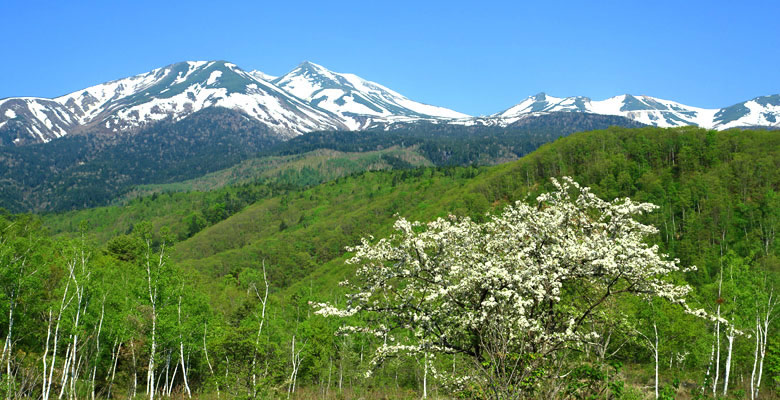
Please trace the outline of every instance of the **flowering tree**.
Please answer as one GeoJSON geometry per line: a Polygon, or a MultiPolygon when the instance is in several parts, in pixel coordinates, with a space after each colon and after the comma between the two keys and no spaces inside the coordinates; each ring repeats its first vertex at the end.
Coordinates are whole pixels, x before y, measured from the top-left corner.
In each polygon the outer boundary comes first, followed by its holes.
{"type": "Polygon", "coordinates": [[[637,222],[633,217],[656,208],[653,204],[632,202],[629,198],[606,202],[569,178],[562,181],[552,180],[556,190],[538,197],[535,207],[517,201],[484,223],[477,223],[467,218],[440,219],[426,224],[399,219],[394,226],[396,234],[373,243],[366,239],[350,250],[356,252],[348,262],[358,266],[355,283],[343,282],[352,289],[343,308],[323,303],[315,305],[319,314],[340,317],[360,316],[366,325],[349,327],[347,331],[369,333],[385,339],[376,351],[371,365],[378,366],[386,357],[403,353],[424,355],[426,360],[449,354],[463,354],[473,361],[474,368],[462,371],[453,370],[450,382],[474,389],[489,397],[506,398],[525,396],[545,374],[543,368],[563,348],[580,346],[598,335],[588,330],[603,313],[597,312],[612,297],[623,294],[661,297],[681,305],[690,312],[683,299],[691,288],[670,282],[669,275],[679,269],[677,260],[669,260],[644,239],[657,229],[637,222]]]}

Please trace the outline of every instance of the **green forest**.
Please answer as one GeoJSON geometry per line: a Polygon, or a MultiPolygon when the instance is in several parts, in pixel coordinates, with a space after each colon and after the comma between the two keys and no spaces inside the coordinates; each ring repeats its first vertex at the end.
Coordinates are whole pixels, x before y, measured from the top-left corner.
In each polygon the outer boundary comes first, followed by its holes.
{"type": "Polygon", "coordinates": [[[639,127],[638,123],[622,117],[580,113],[538,117],[506,126],[466,126],[446,124],[397,124],[386,130],[378,128],[366,131],[324,131],[312,132],[283,141],[261,123],[247,118],[242,113],[226,108],[206,108],[180,121],[163,121],[133,134],[106,137],[102,135],[70,135],[48,143],[0,147],[0,205],[13,212],[45,212],[74,210],[102,206],[146,193],[176,190],[210,190],[220,186],[251,182],[258,179],[296,188],[319,183],[336,177],[369,170],[429,166],[493,165],[514,160],[561,136],[584,130],[603,129],[610,126],[639,127]]]}
{"type": "MultiPolygon", "coordinates": [[[[507,132],[468,134],[433,140],[421,134],[366,135],[352,141],[343,133],[322,133],[299,139],[301,145],[256,143],[265,159],[246,155],[240,142],[230,143],[232,161],[213,170],[188,171],[203,157],[152,180],[102,191],[95,198],[67,197],[58,208],[36,214],[1,212],[0,219],[0,331],[5,339],[0,366],[0,390],[6,398],[231,398],[354,399],[365,398],[774,399],[780,391],[780,285],[780,135],[773,131],[640,128],[613,127],[560,137],[550,134],[514,138],[504,146],[490,145],[507,132]],[[508,250],[499,261],[516,260],[559,269],[530,294],[511,294],[503,276],[449,300],[432,294],[467,280],[498,253],[486,238],[504,237],[519,226],[516,240],[535,244],[539,250],[508,250]],[[625,254],[580,250],[596,239],[627,249],[625,254]],[[442,268],[462,263],[464,271],[442,281],[423,267],[442,268]],[[484,314],[480,323],[454,323],[458,310],[475,309],[484,314]],[[498,293],[514,302],[530,299],[526,311],[504,308],[498,293]],[[593,261],[607,258],[633,269],[633,275],[593,261]],[[571,243],[565,245],[552,230],[554,224],[571,243]],[[546,248],[570,249],[552,257],[546,248]]],[[[137,169],[137,173],[167,167],[162,163],[137,169]]],[[[56,184],[35,182],[58,194],[56,184]]]]}

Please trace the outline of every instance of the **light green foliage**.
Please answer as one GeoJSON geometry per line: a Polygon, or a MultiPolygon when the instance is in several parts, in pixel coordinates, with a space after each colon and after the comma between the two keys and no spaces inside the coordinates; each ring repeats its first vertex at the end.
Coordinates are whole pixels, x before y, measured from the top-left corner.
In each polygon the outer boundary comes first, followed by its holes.
{"type": "Polygon", "coordinates": [[[428,166],[432,164],[412,149],[390,148],[385,150],[356,153],[349,153],[325,149],[321,149],[302,154],[283,156],[270,156],[246,160],[232,167],[205,175],[201,177],[181,182],[156,185],[141,185],[123,197],[129,199],[149,195],[153,193],[185,191],[206,191],[218,189],[224,186],[250,183],[259,179],[266,179],[280,183],[301,186],[317,184],[343,176],[370,170],[388,169],[393,166],[386,161],[389,156],[408,162],[410,167],[428,166]],[[311,177],[307,183],[303,181],[307,170],[311,177]]]}
{"type": "MultiPolygon", "coordinates": [[[[390,359],[368,380],[364,376],[369,356],[382,339],[334,336],[339,323],[314,316],[308,301],[344,304],[343,290],[336,284],[354,272],[343,266],[345,247],[368,235],[386,237],[397,214],[411,220],[430,220],[452,214],[480,219],[511,201],[529,199],[549,190],[549,177],[569,175],[602,198],[626,197],[656,204],[661,209],[640,219],[661,231],[649,240],[685,265],[697,265],[697,271],[672,277],[693,287],[694,304],[714,310],[719,273],[723,265],[723,317],[747,328],[754,322],[750,309],[768,288],[777,287],[780,243],[772,234],[780,229],[778,195],[780,188],[780,136],[775,132],[751,131],[712,132],[700,129],[612,129],[564,137],[517,161],[492,167],[425,168],[355,173],[369,167],[379,153],[331,157],[320,153],[258,165],[251,162],[198,182],[198,188],[215,188],[222,179],[243,183],[206,192],[161,193],[128,201],[123,205],[41,216],[51,234],[36,226],[36,217],[2,216],[1,222],[28,221],[3,234],[20,244],[36,243],[32,256],[37,272],[22,287],[16,340],[13,352],[19,370],[40,371],[50,309],[56,313],[66,284],[67,237],[78,237],[80,220],[90,221],[84,245],[90,254],[89,299],[82,324],[84,364],[77,387],[79,398],[89,397],[91,365],[97,365],[97,394],[107,394],[113,348],[122,345],[111,396],[124,397],[133,391],[133,348],[140,396],[144,394],[144,378],[149,348],[150,314],[139,224],[145,220],[153,252],[159,252],[161,227],[169,226],[174,240],[161,288],[158,366],[163,369],[170,353],[172,374],[180,335],[189,361],[188,377],[194,393],[213,398],[218,388],[223,398],[251,394],[251,372],[257,373],[258,394],[272,398],[285,397],[291,369],[290,346],[293,333],[303,353],[297,384],[307,393],[337,395],[340,375],[345,393],[408,393],[420,390],[424,372],[420,360],[390,359]],[[249,289],[265,259],[271,289],[266,323],[256,347],[258,298],[249,289]],[[242,180],[260,171],[291,185],[242,180]],[[98,353],[95,339],[103,303],[105,312],[98,353]],[[250,371],[253,352],[258,355],[255,371],[250,371]],[[210,363],[205,362],[204,332],[210,363]],[[182,319],[179,325],[178,304],[181,296],[182,319]],[[286,164],[296,173],[284,172],[286,164]]],[[[707,369],[713,337],[713,323],[694,322],[671,308],[648,309],[647,303],[614,302],[605,319],[631,322],[648,335],[647,313],[654,311],[664,336],[661,348],[661,385],[672,389],[675,376],[682,381],[678,394],[699,386],[707,369]],[[673,358],[688,352],[683,361],[673,358]]],[[[604,389],[603,373],[610,371],[609,382],[625,381],[624,398],[639,398],[638,390],[652,384],[652,356],[624,323],[603,327],[613,332],[607,360],[625,364],[618,373],[596,362],[595,350],[571,355],[561,374],[580,367],[575,392],[582,393],[584,384],[604,389]]],[[[750,376],[753,342],[745,336],[736,337],[732,376],[750,376]]],[[[772,380],[777,378],[777,324],[772,323],[762,393],[771,396],[772,380]]],[[[448,149],[471,160],[481,157],[453,139],[448,149]]],[[[2,294],[0,333],[7,334],[8,296],[2,294]]],[[[435,368],[471,368],[464,359],[442,360],[435,368]]],[[[14,282],[14,268],[4,264],[2,282],[14,282]]],[[[61,368],[67,346],[59,342],[56,371],[61,368]]],[[[429,374],[427,383],[445,397],[447,391],[429,374]]],[[[16,247],[2,245],[0,259],[17,252],[16,247]]],[[[425,155],[447,154],[440,148],[419,150],[425,155]]],[[[733,378],[734,390],[745,390],[744,384],[733,378]]],[[[174,390],[184,390],[178,371],[174,390]]],[[[27,394],[39,398],[40,384],[27,394]]],[[[65,323],[61,336],[70,333],[65,323]]],[[[70,318],[73,305],[64,314],[70,318]]]]}

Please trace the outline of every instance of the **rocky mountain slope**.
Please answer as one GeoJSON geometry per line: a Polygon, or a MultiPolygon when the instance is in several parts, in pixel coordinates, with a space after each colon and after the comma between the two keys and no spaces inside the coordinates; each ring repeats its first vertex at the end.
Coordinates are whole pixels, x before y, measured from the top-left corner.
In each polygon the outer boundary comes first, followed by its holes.
{"type": "Polygon", "coordinates": [[[396,92],[377,83],[365,80],[353,74],[344,74],[332,72],[319,65],[308,62],[304,62],[292,71],[272,81],[279,88],[306,101],[313,106],[332,112],[351,130],[362,130],[373,123],[414,122],[422,120],[451,119],[464,119],[470,116],[446,108],[428,105],[413,101],[396,92]]]}
{"type": "Polygon", "coordinates": [[[474,120],[484,123],[510,124],[528,117],[561,112],[576,112],[606,115],[621,116],[643,124],[661,127],[697,126],[709,129],[723,130],[732,128],[763,127],[780,127],[780,95],[759,97],[721,109],[707,109],[689,106],[672,101],[646,96],[621,95],[597,102],[586,97],[571,97],[561,98],[550,96],[543,92],[526,99],[515,106],[486,118],[474,120]]]}
{"type": "Polygon", "coordinates": [[[142,74],[97,85],[52,99],[29,97],[0,99],[0,145],[20,145],[45,142],[70,134],[115,135],[133,134],[162,121],[179,121],[205,108],[222,108],[235,110],[270,128],[281,140],[314,131],[341,130],[389,129],[394,125],[435,124],[510,126],[524,120],[570,112],[621,117],[646,125],[669,127],[691,125],[720,130],[741,127],[780,127],[780,95],[759,97],[720,109],[705,109],[647,96],[621,95],[598,101],[585,97],[558,98],[542,93],[529,97],[516,105],[494,115],[474,117],[449,109],[413,101],[386,87],[351,74],[334,72],[312,62],[305,62],[278,78],[256,70],[246,71],[226,61],[190,61],[173,64],[142,74]]]}

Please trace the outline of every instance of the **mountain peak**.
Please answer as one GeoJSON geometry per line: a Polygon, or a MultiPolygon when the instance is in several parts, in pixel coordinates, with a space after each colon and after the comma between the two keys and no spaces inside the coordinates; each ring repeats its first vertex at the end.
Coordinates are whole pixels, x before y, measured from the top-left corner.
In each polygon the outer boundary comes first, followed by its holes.
{"type": "Polygon", "coordinates": [[[316,107],[338,115],[350,129],[362,129],[376,122],[381,123],[416,119],[442,119],[463,118],[469,116],[444,108],[431,106],[413,101],[379,84],[364,79],[354,74],[338,73],[309,61],[305,61],[290,72],[272,81],[279,88],[310,103],[316,107]]]}
{"type": "Polygon", "coordinates": [[[307,60],[302,62],[295,68],[297,69],[304,70],[317,71],[315,72],[324,71],[329,71],[324,67],[320,65],[307,60]]]}

